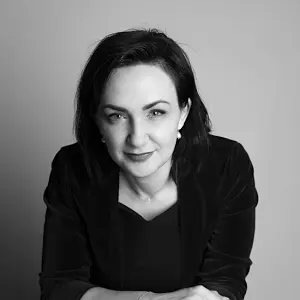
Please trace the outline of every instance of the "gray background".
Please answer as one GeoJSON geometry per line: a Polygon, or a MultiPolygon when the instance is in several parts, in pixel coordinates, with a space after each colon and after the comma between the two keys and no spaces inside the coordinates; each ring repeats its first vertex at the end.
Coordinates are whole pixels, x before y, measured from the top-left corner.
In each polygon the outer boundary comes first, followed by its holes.
{"type": "Polygon", "coordinates": [[[158,27],[182,44],[193,64],[200,93],[211,114],[215,134],[235,139],[243,144],[253,161],[257,186],[260,198],[257,214],[257,230],[252,256],[254,264],[248,277],[249,287],[246,300],[267,300],[296,299],[298,294],[300,260],[299,225],[299,155],[300,151],[299,134],[300,32],[300,1],[257,0],[253,1],[184,1],[164,0],[154,1],[128,0],[124,1],[34,0],[21,1],[11,0],[0,3],[0,47],[0,91],[1,107],[0,111],[1,153],[1,216],[1,299],[38,299],[37,275],[40,270],[42,231],[45,208],[42,197],[49,176],[51,160],[60,147],[74,141],[71,130],[74,110],[73,100],[77,81],[88,56],[94,48],[97,41],[109,33],[133,27],[158,27]]]}

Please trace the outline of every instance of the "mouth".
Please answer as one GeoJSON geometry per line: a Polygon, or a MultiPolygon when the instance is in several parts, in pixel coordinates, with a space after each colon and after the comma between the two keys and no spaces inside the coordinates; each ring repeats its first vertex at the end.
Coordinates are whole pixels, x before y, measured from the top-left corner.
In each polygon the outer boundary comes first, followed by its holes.
{"type": "Polygon", "coordinates": [[[131,161],[138,162],[142,162],[147,160],[153,155],[154,151],[150,152],[140,153],[139,154],[133,153],[125,153],[126,157],[130,159],[131,161]]]}

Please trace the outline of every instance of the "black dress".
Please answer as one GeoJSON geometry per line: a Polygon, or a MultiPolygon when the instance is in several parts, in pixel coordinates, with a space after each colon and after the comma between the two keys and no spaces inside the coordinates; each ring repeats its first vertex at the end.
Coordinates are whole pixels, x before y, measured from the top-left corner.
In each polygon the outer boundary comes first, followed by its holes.
{"type": "Polygon", "coordinates": [[[152,219],[148,221],[136,212],[124,204],[119,203],[119,209],[122,232],[122,251],[124,266],[124,275],[125,273],[124,284],[125,290],[146,290],[150,283],[154,292],[161,293],[166,291],[166,286],[170,290],[176,290],[180,285],[180,235],[178,217],[178,200],[176,203],[152,219]]]}

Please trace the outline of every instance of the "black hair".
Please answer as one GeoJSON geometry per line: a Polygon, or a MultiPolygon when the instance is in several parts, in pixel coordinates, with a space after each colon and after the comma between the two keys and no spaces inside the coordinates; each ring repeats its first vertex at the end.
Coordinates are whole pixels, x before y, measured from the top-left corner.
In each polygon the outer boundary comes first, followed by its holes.
{"type": "Polygon", "coordinates": [[[170,77],[175,85],[180,108],[185,108],[190,97],[192,103],[189,113],[181,132],[182,137],[176,143],[172,158],[171,176],[176,183],[184,176],[194,170],[199,172],[209,148],[209,134],[211,130],[211,122],[207,110],[198,93],[193,70],[188,57],[184,50],[172,39],[163,32],[157,29],[130,29],[110,34],[100,41],[90,56],[84,68],[79,81],[75,99],[76,109],[73,127],[76,139],[79,144],[84,160],[84,165],[90,180],[98,182],[107,176],[114,164],[107,150],[106,145],[101,142],[101,134],[94,120],[94,116],[101,100],[101,95],[110,76],[117,68],[142,64],[147,64],[161,67],[170,77]]]}

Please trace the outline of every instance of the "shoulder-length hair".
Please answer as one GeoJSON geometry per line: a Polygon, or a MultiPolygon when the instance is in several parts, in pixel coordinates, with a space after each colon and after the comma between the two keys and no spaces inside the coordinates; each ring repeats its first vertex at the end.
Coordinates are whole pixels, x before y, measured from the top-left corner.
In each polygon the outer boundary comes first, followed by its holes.
{"type": "Polygon", "coordinates": [[[90,180],[97,182],[105,179],[115,165],[108,152],[105,145],[101,141],[102,136],[95,122],[94,117],[100,102],[102,93],[111,74],[117,68],[142,64],[154,65],[163,69],[174,82],[180,108],[185,108],[190,97],[192,104],[187,119],[181,131],[182,138],[176,142],[172,158],[171,176],[176,183],[192,170],[199,171],[202,165],[209,147],[209,134],[211,130],[211,122],[207,110],[198,93],[192,68],[188,57],[184,50],[172,39],[158,29],[130,29],[125,31],[118,32],[108,35],[100,41],[90,56],[83,70],[77,89],[75,103],[76,109],[73,127],[76,139],[80,146],[84,161],[84,165],[90,180]]]}

